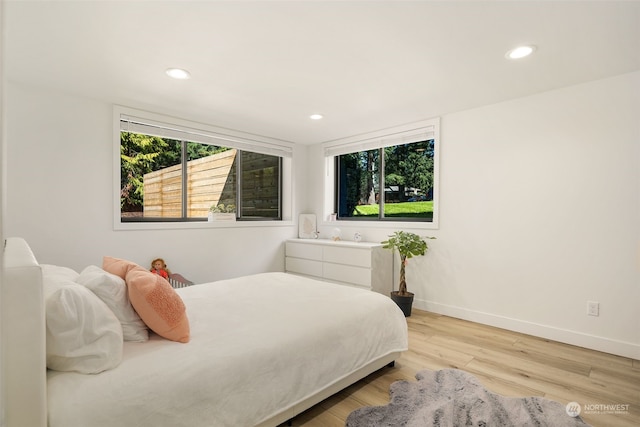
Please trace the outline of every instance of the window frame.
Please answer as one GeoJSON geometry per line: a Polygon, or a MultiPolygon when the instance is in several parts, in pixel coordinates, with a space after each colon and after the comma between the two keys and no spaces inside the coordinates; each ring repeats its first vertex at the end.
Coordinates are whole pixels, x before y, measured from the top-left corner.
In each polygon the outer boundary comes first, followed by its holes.
{"type": "MultiPolygon", "coordinates": [[[[323,211],[323,225],[333,225],[341,223],[347,226],[359,226],[375,228],[408,227],[419,229],[439,229],[439,156],[441,147],[440,134],[440,118],[435,118],[422,121],[330,142],[323,144],[325,168],[323,211]],[[370,218],[338,218],[336,212],[338,200],[337,160],[339,155],[360,152],[392,146],[432,139],[434,141],[433,202],[433,216],[432,221],[423,221],[410,218],[405,219],[384,217],[370,218]]],[[[380,165],[384,168],[384,160],[380,165]]]]}
{"type": "MultiPolygon", "coordinates": [[[[292,189],[293,144],[283,141],[194,122],[122,106],[113,105],[113,226],[115,230],[171,229],[252,227],[259,226],[293,226],[292,214],[293,210],[292,189]],[[279,184],[280,214],[279,219],[262,217],[247,217],[233,221],[208,221],[197,218],[150,218],[145,221],[122,221],[120,203],[120,170],[121,166],[120,145],[121,122],[122,118],[133,118],[151,126],[157,126],[175,133],[170,135],[155,135],[161,137],[207,144],[207,141],[214,141],[216,145],[248,151],[279,156],[280,171],[279,184]],[[190,135],[181,138],[175,135],[190,135]]],[[[149,134],[149,132],[137,132],[133,128],[130,132],[149,134]]]]}

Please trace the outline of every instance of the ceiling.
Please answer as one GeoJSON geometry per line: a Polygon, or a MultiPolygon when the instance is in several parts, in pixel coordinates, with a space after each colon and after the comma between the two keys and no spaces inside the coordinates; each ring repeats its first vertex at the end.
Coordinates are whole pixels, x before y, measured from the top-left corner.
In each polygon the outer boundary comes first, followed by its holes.
{"type": "Polygon", "coordinates": [[[311,144],[343,138],[624,73],[640,70],[640,1],[465,1],[69,1],[50,0],[46,1],[4,1],[4,77],[10,81],[55,90],[293,142],[311,144]],[[537,45],[535,54],[519,61],[505,59],[505,52],[521,43],[537,45]],[[164,72],[172,66],[190,70],[191,80],[172,80],[164,72]],[[323,120],[309,120],[312,113],[324,114],[323,120]]]}

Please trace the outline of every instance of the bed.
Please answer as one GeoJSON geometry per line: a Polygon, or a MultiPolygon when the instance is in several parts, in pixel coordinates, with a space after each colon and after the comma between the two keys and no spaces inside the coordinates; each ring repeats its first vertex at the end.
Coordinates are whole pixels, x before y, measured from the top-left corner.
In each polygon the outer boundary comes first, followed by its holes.
{"type": "Polygon", "coordinates": [[[5,245],[3,285],[3,375],[5,386],[5,415],[7,426],[92,427],[113,426],[195,427],[232,426],[277,426],[365,376],[393,362],[407,347],[407,325],[403,314],[389,298],[377,293],[283,273],[265,273],[182,288],[174,290],[184,304],[190,328],[188,342],[167,339],[153,332],[145,342],[122,341],[121,360],[114,366],[95,374],[44,369],[48,361],[45,324],[48,297],[43,294],[42,282],[47,282],[51,266],[40,266],[24,239],[9,238],[5,245]]]}

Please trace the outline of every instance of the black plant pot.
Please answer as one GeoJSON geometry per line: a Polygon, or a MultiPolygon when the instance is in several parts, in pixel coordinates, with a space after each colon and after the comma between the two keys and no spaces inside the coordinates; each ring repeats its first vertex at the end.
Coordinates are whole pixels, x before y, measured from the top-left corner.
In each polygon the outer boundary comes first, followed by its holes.
{"type": "Polygon", "coordinates": [[[414,298],[414,294],[409,292],[405,295],[399,295],[398,291],[392,291],[390,295],[391,299],[397,304],[407,318],[411,316],[412,304],[414,298]]]}

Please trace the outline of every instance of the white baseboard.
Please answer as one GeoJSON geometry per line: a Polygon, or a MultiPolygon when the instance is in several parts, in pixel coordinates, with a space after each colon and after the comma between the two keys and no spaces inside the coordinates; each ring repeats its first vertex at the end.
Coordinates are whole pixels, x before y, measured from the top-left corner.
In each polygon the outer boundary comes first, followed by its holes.
{"type": "Polygon", "coordinates": [[[413,304],[414,308],[470,321],[552,340],[634,359],[640,360],[640,345],[636,344],[564,329],[506,317],[489,313],[476,311],[454,306],[416,299],[413,304]]]}

